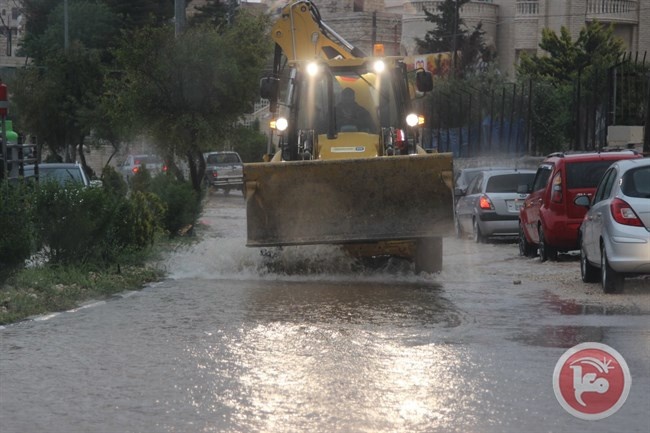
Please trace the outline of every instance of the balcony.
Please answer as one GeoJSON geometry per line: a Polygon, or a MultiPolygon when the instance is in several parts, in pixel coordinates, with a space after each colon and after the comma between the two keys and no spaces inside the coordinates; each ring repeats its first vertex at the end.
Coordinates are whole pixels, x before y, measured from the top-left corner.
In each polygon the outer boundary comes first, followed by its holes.
{"type": "Polygon", "coordinates": [[[516,6],[516,19],[523,19],[534,18],[538,17],[540,13],[539,2],[536,0],[532,1],[517,1],[516,6]]]}
{"type": "MultiPolygon", "coordinates": [[[[493,0],[472,0],[459,9],[461,17],[465,20],[491,22],[496,23],[498,16],[498,5],[494,4],[493,0]]],[[[443,0],[431,0],[427,1],[412,1],[408,3],[408,7],[418,14],[424,14],[424,9],[431,13],[437,13],[438,9],[445,1],[443,0]]]]}
{"type": "Polygon", "coordinates": [[[639,24],[639,17],[638,13],[639,7],[639,0],[587,0],[586,21],[596,21],[608,23],[626,23],[639,24]]]}

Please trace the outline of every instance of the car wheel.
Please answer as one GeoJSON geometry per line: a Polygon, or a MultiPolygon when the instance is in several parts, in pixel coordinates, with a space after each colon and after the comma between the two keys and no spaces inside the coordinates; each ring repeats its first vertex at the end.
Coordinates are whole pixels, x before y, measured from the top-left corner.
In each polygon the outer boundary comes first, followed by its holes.
{"type": "Polygon", "coordinates": [[[599,270],[588,261],[584,246],[581,243],[580,256],[580,263],[581,277],[583,282],[587,283],[591,283],[598,282],[599,278],[599,270]]]}
{"type": "Polygon", "coordinates": [[[523,227],[520,222],[519,227],[519,252],[521,256],[528,257],[534,257],[536,253],[536,250],[533,245],[530,244],[525,236],[523,227]]]}
{"type": "Polygon", "coordinates": [[[554,261],[557,260],[557,250],[554,248],[548,245],[545,239],[543,228],[540,226],[538,230],[539,237],[538,252],[541,262],[544,262],[548,260],[554,261]]]}
{"type": "Polygon", "coordinates": [[[611,268],[607,259],[606,249],[603,245],[601,248],[601,281],[604,293],[619,293],[623,291],[624,283],[624,276],[611,268]]]}
{"type": "Polygon", "coordinates": [[[476,243],[483,243],[485,242],[485,238],[483,234],[481,232],[480,227],[477,220],[475,218],[473,221],[473,238],[476,243]]]}

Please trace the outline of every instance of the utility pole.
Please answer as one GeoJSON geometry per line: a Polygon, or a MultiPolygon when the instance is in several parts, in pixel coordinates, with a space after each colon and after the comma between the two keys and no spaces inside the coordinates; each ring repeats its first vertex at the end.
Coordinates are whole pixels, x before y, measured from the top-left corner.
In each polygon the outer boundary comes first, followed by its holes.
{"type": "Polygon", "coordinates": [[[456,56],[457,46],[457,39],[458,17],[458,0],[454,0],[454,16],[453,25],[452,48],[452,66],[451,70],[452,78],[455,78],[456,72],[457,54],[456,56]]]}
{"type": "Polygon", "coordinates": [[[185,15],[186,9],[186,4],[185,0],[175,0],[175,33],[176,37],[180,36],[183,32],[185,28],[186,14],[185,15]]]}
{"type": "Polygon", "coordinates": [[[68,4],[68,0],[64,0],[64,50],[67,54],[69,47],[69,25],[68,4]]]}

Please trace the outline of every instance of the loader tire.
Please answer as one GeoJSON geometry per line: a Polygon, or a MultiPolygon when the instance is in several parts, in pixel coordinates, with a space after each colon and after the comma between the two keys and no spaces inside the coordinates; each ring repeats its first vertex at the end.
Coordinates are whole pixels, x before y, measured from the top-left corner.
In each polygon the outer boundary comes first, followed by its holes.
{"type": "Polygon", "coordinates": [[[443,243],[441,237],[428,237],[426,238],[419,238],[416,243],[416,250],[414,263],[416,273],[426,272],[427,273],[436,273],[442,271],[442,251],[443,243]]]}

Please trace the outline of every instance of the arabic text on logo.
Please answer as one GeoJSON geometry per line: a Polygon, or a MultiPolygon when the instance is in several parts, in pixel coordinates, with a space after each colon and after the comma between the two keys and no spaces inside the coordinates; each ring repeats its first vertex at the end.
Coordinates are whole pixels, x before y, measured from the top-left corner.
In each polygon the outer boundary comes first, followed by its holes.
{"type": "Polygon", "coordinates": [[[563,408],[576,417],[587,420],[595,420],[602,419],[611,415],[620,409],[629,395],[631,380],[629,369],[623,357],[615,349],[600,343],[581,343],[568,350],[561,356],[556,365],[553,376],[553,386],[556,397],[563,408]]]}

